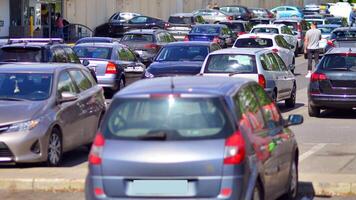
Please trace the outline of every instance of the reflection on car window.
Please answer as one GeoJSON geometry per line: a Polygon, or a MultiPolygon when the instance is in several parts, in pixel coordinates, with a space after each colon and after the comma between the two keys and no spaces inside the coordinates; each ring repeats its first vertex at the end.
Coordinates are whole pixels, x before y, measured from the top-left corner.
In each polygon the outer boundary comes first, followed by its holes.
{"type": "Polygon", "coordinates": [[[78,70],[70,70],[69,72],[70,74],[73,78],[76,84],[80,90],[80,91],[84,91],[92,87],[92,84],[88,78],[86,78],[82,72],[78,70]]]}
{"type": "Polygon", "coordinates": [[[205,46],[170,46],[164,48],[157,57],[156,61],[204,61],[209,52],[209,47],[205,46]]]}
{"type": "Polygon", "coordinates": [[[216,34],[220,32],[220,27],[210,26],[195,26],[191,31],[191,33],[195,33],[210,34],[216,34]]]}
{"type": "Polygon", "coordinates": [[[41,62],[42,57],[40,48],[33,48],[27,47],[29,48],[4,48],[0,49],[0,61],[3,62],[41,62]]]}
{"type": "Polygon", "coordinates": [[[105,47],[87,46],[78,46],[74,47],[74,49],[75,52],[79,58],[92,58],[107,59],[111,59],[112,49],[113,48],[105,47]]]}
{"type": "Polygon", "coordinates": [[[246,48],[261,48],[272,47],[273,45],[273,43],[272,39],[262,38],[241,38],[236,40],[235,47],[246,48]]]}
{"type": "Polygon", "coordinates": [[[220,54],[216,55],[213,55],[209,56],[209,60],[207,62],[204,72],[209,73],[255,73],[256,71],[256,63],[255,56],[253,55],[246,55],[226,54],[220,54]]]}
{"type": "Polygon", "coordinates": [[[67,72],[62,72],[59,77],[59,80],[57,88],[57,93],[59,96],[64,92],[69,92],[75,94],[77,93],[77,89],[76,91],[75,86],[71,78],[67,72]]]}
{"type": "Polygon", "coordinates": [[[263,27],[259,28],[254,28],[252,31],[252,33],[265,33],[278,34],[279,32],[277,28],[270,28],[266,27],[263,27]]]}
{"type": "Polygon", "coordinates": [[[153,42],[153,35],[149,34],[128,34],[124,35],[121,41],[126,41],[143,42],[153,42]]]}

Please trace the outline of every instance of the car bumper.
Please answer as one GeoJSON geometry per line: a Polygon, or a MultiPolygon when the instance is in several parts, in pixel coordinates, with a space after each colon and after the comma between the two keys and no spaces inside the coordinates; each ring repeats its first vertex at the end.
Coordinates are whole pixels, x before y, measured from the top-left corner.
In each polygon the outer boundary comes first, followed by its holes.
{"type": "Polygon", "coordinates": [[[313,106],[323,108],[355,108],[356,106],[356,95],[336,95],[318,94],[309,94],[309,103],[313,106]]]}
{"type": "Polygon", "coordinates": [[[118,78],[116,74],[111,74],[113,75],[109,74],[111,75],[97,76],[98,84],[100,86],[104,88],[111,88],[115,87],[116,83],[117,85],[118,79],[118,78]]]}

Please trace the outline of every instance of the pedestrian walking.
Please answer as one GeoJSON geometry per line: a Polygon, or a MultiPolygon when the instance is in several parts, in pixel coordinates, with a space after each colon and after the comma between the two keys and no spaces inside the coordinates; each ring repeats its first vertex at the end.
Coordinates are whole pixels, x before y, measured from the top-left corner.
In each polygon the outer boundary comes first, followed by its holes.
{"type": "Polygon", "coordinates": [[[355,23],[356,18],[356,14],[355,11],[356,13],[356,8],[353,7],[349,15],[349,27],[353,27],[353,26],[355,23]]]}
{"type": "Polygon", "coordinates": [[[319,61],[319,53],[320,51],[319,42],[321,39],[321,31],[315,27],[317,26],[316,22],[313,22],[311,25],[311,29],[309,29],[306,33],[304,41],[304,54],[307,54],[308,62],[308,72],[306,76],[304,77],[309,78],[310,78],[312,70],[312,61],[314,57],[315,65],[317,65],[319,61]]]}
{"type": "Polygon", "coordinates": [[[63,18],[62,18],[60,13],[57,13],[56,16],[55,26],[57,33],[57,37],[62,38],[64,38],[64,33],[63,31],[64,27],[63,18]]]}

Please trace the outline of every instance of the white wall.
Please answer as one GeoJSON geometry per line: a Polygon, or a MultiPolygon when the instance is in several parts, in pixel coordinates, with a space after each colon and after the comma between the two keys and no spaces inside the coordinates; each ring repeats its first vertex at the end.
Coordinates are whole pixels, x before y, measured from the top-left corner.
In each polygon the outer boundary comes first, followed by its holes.
{"type": "Polygon", "coordinates": [[[8,37],[9,35],[10,17],[10,12],[9,14],[10,9],[9,2],[11,0],[0,0],[0,20],[3,20],[4,22],[4,26],[2,27],[0,27],[0,38],[3,37],[8,37]]]}

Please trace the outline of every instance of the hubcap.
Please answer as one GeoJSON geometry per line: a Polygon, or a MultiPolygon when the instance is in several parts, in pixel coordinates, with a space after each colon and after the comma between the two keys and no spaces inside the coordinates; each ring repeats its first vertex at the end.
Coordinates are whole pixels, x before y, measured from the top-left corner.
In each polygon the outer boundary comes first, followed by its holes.
{"type": "Polygon", "coordinates": [[[61,149],[61,142],[59,136],[56,134],[52,134],[50,137],[49,141],[49,145],[48,154],[50,163],[55,165],[56,164],[58,163],[60,159],[61,149]]]}
{"type": "Polygon", "coordinates": [[[291,191],[291,195],[292,193],[293,197],[296,197],[297,193],[296,195],[297,190],[296,190],[298,182],[297,174],[297,170],[295,162],[294,161],[292,166],[291,173],[291,185],[290,187],[291,191]]]}

